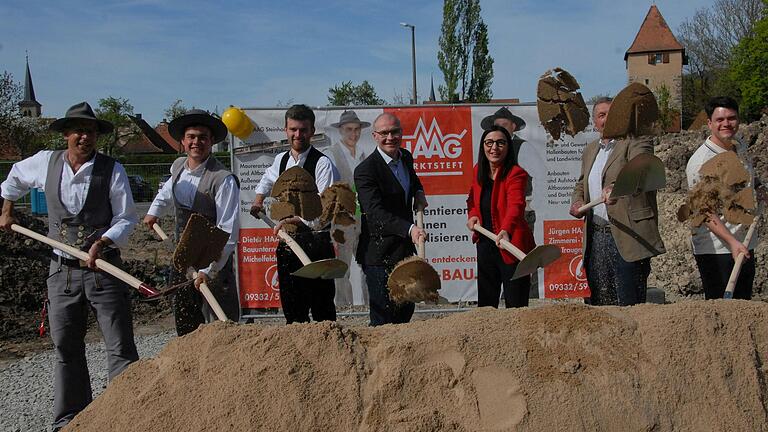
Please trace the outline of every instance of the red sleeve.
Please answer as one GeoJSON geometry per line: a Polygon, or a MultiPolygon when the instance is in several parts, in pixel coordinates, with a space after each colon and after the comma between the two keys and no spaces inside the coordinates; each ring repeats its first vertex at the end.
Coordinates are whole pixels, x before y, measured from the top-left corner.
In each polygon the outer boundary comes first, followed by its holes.
{"type": "Polygon", "coordinates": [[[505,230],[511,235],[519,222],[524,219],[525,203],[525,193],[528,176],[526,172],[519,166],[515,165],[504,180],[504,192],[506,195],[506,204],[503,218],[500,228],[505,230]]]}
{"type": "Polygon", "coordinates": [[[480,204],[475,201],[480,199],[476,195],[475,197],[476,189],[478,189],[477,174],[477,166],[475,166],[473,171],[472,184],[471,184],[467,200],[467,206],[468,212],[467,219],[468,219],[474,216],[481,220],[481,215],[479,205],[480,204]]]}

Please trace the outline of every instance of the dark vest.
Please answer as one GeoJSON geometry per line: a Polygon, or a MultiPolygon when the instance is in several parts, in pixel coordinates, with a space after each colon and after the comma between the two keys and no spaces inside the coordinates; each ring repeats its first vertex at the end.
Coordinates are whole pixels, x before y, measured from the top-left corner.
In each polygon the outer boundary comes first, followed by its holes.
{"type": "MultiPolygon", "coordinates": [[[[326,155],[316,149],[312,146],[310,146],[309,152],[303,164],[302,168],[309,172],[313,179],[316,179],[316,173],[315,175],[316,167],[318,162],[321,157],[327,157],[326,155]]],[[[283,155],[283,156],[280,162],[279,171],[279,175],[283,173],[286,170],[288,159],[290,156],[290,150],[283,155]]]]}
{"type": "Polygon", "coordinates": [[[60,195],[60,187],[62,179],[62,172],[65,167],[65,162],[63,156],[64,150],[53,151],[48,167],[45,188],[45,195],[49,218],[49,228],[48,237],[68,244],[87,251],[95,240],[97,240],[109,229],[113,215],[110,203],[110,186],[113,171],[116,161],[110,157],[96,152],[89,187],[83,207],[77,215],[71,214],[62,203],[60,195]]]}
{"type": "MultiPolygon", "coordinates": [[[[212,224],[216,225],[216,207],[215,198],[218,190],[226,178],[233,174],[222,164],[211,155],[205,165],[193,202],[192,208],[183,207],[178,201],[174,191],[173,196],[176,212],[176,229],[177,239],[183,230],[191,214],[196,213],[200,214],[208,219],[212,224]]],[[[171,169],[171,180],[174,190],[179,178],[184,169],[184,164],[188,157],[180,157],[173,162],[171,169]]]]}

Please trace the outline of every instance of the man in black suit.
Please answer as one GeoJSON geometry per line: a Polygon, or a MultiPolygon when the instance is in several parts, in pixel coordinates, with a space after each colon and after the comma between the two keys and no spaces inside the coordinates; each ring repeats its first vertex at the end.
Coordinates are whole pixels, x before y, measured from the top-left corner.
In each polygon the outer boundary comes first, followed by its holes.
{"type": "Polygon", "coordinates": [[[419,206],[425,208],[427,203],[423,188],[413,168],[413,155],[401,146],[402,130],[399,119],[391,113],[383,113],[375,120],[372,134],[378,148],[354,170],[354,180],[362,212],[362,226],[356,256],[357,262],[362,263],[369,292],[371,326],[393,323],[407,323],[411,318],[415,308],[414,303],[395,304],[390,298],[387,286],[388,275],[399,261],[416,253],[414,244],[427,235],[424,230],[414,225],[412,208],[419,206]]]}

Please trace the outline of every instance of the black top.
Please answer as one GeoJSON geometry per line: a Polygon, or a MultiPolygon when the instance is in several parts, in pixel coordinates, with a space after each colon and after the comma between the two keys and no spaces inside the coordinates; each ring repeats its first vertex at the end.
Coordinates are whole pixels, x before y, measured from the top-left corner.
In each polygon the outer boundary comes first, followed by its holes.
{"type": "MultiPolygon", "coordinates": [[[[491,215],[492,200],[493,180],[489,180],[483,183],[480,202],[480,208],[482,227],[492,232],[493,232],[492,216],[491,215]]],[[[480,242],[491,242],[492,240],[482,235],[478,237],[480,242]]]]}
{"type": "MultiPolygon", "coordinates": [[[[321,157],[326,157],[326,155],[316,149],[311,145],[309,151],[302,168],[309,172],[313,179],[317,179],[316,178],[315,172],[317,163],[321,157]]],[[[281,160],[279,168],[279,174],[281,174],[286,170],[288,159],[290,156],[290,150],[284,154],[281,160]]]]}

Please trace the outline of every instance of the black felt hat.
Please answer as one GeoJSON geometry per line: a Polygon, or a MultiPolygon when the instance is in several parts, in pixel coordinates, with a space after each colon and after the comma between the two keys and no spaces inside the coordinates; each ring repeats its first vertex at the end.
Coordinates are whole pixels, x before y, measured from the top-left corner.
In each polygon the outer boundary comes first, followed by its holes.
{"type": "Polygon", "coordinates": [[[104,134],[112,132],[114,128],[113,124],[105,120],[99,119],[96,117],[90,105],[86,102],[81,102],[69,108],[64,117],[56,120],[49,125],[49,129],[53,131],[62,132],[66,130],[67,124],[75,120],[87,120],[95,122],[98,126],[98,130],[100,134],[104,134]]]}
{"type": "Polygon", "coordinates": [[[185,130],[191,126],[201,125],[209,128],[213,136],[213,143],[217,143],[223,141],[227,136],[228,132],[226,127],[222,120],[214,116],[203,110],[193,109],[188,111],[184,115],[177,118],[170,122],[168,129],[169,134],[176,140],[180,142],[184,135],[185,130]]]}
{"type": "Polygon", "coordinates": [[[517,125],[516,131],[524,129],[526,125],[526,123],[522,118],[515,115],[510,112],[508,108],[502,107],[493,114],[484,118],[481,122],[482,129],[487,130],[491,128],[494,124],[495,120],[501,118],[505,119],[509,119],[517,125]]]}

